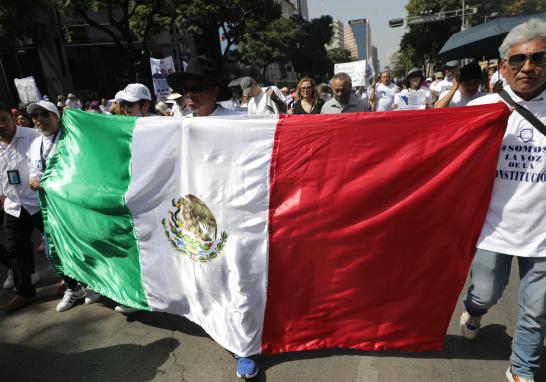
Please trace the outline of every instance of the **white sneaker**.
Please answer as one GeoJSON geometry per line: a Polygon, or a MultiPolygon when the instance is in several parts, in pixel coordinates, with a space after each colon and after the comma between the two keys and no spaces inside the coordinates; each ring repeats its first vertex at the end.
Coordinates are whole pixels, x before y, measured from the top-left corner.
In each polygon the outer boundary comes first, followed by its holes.
{"type": "Polygon", "coordinates": [[[134,313],[140,311],[140,309],[135,308],[119,304],[121,305],[118,305],[113,309],[117,312],[124,314],[129,314],[134,313]]]}
{"type": "Polygon", "coordinates": [[[85,290],[85,304],[90,304],[94,303],[100,299],[101,295],[90,288],[88,286],[85,290]]]}
{"type": "Polygon", "coordinates": [[[56,309],[59,313],[67,310],[74,306],[75,302],[85,296],[85,292],[83,287],[80,287],[76,289],[68,289],[66,290],[62,299],[57,306],[56,309]]]}
{"type": "Polygon", "coordinates": [[[35,272],[31,274],[31,283],[32,285],[36,285],[41,279],[41,277],[38,272],[35,272]]]}
{"type": "Polygon", "coordinates": [[[462,314],[460,320],[460,326],[463,337],[469,340],[474,340],[478,334],[480,329],[481,316],[472,316],[465,310],[462,314]]]}
{"type": "Polygon", "coordinates": [[[511,367],[509,367],[506,372],[506,376],[509,382],[534,382],[536,381],[532,378],[526,378],[512,375],[511,367]]]}
{"type": "Polygon", "coordinates": [[[8,269],[7,276],[3,284],[2,288],[5,289],[12,289],[14,286],[13,270],[12,269],[8,269]]]}

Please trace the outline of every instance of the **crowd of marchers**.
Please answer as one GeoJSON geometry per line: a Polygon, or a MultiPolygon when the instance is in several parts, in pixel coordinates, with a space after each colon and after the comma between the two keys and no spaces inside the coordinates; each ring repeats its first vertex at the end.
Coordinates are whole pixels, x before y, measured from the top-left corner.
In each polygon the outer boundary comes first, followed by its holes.
{"type": "MultiPolygon", "coordinates": [[[[322,114],[364,112],[383,112],[382,117],[386,118],[400,110],[458,107],[458,112],[465,113],[465,106],[504,102],[510,107],[504,143],[521,145],[531,149],[546,145],[546,22],[534,19],[512,28],[499,48],[500,61],[493,61],[483,68],[474,61],[462,65],[457,61],[446,62],[442,72],[435,73],[434,78],[426,78],[420,68],[409,69],[405,80],[394,82],[388,70],[383,71],[367,86],[353,86],[351,77],[345,73],[336,73],[328,84],[316,84],[312,78],[303,77],[294,89],[262,85],[250,77],[240,78],[236,86],[230,88],[213,62],[204,57],[193,57],[184,71],[169,74],[166,80],[173,92],[163,101],[154,101],[152,93],[145,85],[138,83],[129,84],[111,99],[81,103],[74,94],[58,97],[56,105],[47,99],[13,108],[0,103],[0,178],[6,246],[0,246],[0,262],[9,270],[3,288],[13,290],[13,297],[0,308],[11,312],[35,301],[38,275],[35,271],[31,236],[34,229],[44,232],[37,191],[41,190],[40,180],[56,147],[62,128],[62,113],[67,109],[82,109],[91,112],[141,117],[162,116],[185,118],[239,115],[322,114]]],[[[471,284],[464,298],[464,310],[460,319],[461,335],[472,341],[479,333],[484,315],[500,298],[508,282],[513,257],[518,260],[520,281],[519,298],[519,314],[512,341],[512,351],[506,377],[510,381],[532,382],[539,367],[546,331],[546,215],[545,208],[546,182],[527,182],[525,177],[515,178],[498,177],[495,182],[486,220],[478,241],[471,273],[471,284]]],[[[62,282],[57,289],[61,300],[56,307],[59,312],[72,308],[79,299],[91,304],[102,297],[90,288],[61,273],[62,282]]],[[[251,378],[259,372],[254,357],[236,356],[238,377],[251,378]]],[[[508,170],[513,163],[500,155],[497,170],[508,170]]],[[[546,173],[546,160],[535,165],[534,172],[546,173]]],[[[115,310],[125,314],[134,313],[134,309],[120,305],[115,310]]]]}

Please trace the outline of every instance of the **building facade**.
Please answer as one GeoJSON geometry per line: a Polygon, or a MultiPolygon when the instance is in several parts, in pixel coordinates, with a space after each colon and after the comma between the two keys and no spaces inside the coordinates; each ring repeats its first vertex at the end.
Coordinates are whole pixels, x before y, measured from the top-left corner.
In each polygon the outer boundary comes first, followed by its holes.
{"type": "Polygon", "coordinates": [[[332,38],[330,43],[326,45],[326,49],[333,49],[335,48],[342,49],[345,47],[344,40],[344,24],[338,19],[334,18],[331,25],[332,29],[332,38]]]}
{"type": "Polygon", "coordinates": [[[371,55],[371,31],[368,19],[348,20],[348,28],[346,28],[345,37],[345,48],[350,50],[353,57],[357,60],[363,60],[368,59],[371,55]]]}
{"type": "Polygon", "coordinates": [[[308,20],[309,19],[308,12],[307,0],[291,0],[295,8],[297,14],[301,15],[304,19],[308,20]]]}

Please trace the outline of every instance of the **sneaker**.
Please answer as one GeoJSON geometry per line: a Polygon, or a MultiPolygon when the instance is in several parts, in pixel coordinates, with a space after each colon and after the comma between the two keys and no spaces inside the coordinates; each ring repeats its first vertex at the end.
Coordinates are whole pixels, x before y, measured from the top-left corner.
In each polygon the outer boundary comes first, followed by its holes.
{"type": "Polygon", "coordinates": [[[35,272],[31,274],[31,283],[32,285],[36,285],[41,279],[41,276],[36,272],[35,272]]]}
{"type": "Polygon", "coordinates": [[[94,303],[99,300],[99,299],[101,296],[100,294],[96,292],[92,289],[88,287],[85,290],[85,304],[90,304],[94,303]]]}
{"type": "Polygon", "coordinates": [[[140,309],[135,308],[119,304],[121,305],[118,305],[113,309],[117,312],[124,314],[129,314],[134,313],[140,311],[140,309]]]}
{"type": "Polygon", "coordinates": [[[74,306],[77,300],[84,298],[85,294],[84,288],[80,287],[76,289],[68,289],[66,290],[62,299],[57,306],[56,309],[59,313],[67,310],[74,306]]]}
{"type": "Polygon", "coordinates": [[[12,269],[8,269],[7,276],[3,284],[2,288],[5,289],[12,289],[14,286],[13,270],[12,269]]]}
{"type": "Polygon", "coordinates": [[[258,373],[258,368],[254,360],[250,358],[246,357],[237,357],[237,377],[242,379],[246,379],[255,377],[258,373]]]}
{"type": "Polygon", "coordinates": [[[529,378],[521,377],[514,375],[511,370],[511,367],[509,367],[506,372],[506,376],[509,382],[534,382],[536,381],[532,378],[529,378]]]}
{"type": "Polygon", "coordinates": [[[480,327],[481,316],[472,316],[465,310],[461,316],[460,320],[460,324],[461,332],[464,338],[468,340],[474,340],[479,333],[480,327]]]}

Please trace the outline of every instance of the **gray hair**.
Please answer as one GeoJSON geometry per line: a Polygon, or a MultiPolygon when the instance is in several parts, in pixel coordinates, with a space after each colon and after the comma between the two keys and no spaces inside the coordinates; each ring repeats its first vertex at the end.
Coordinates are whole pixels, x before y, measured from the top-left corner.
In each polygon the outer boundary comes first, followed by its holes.
{"type": "Polygon", "coordinates": [[[385,69],[380,72],[380,76],[381,76],[385,73],[386,73],[390,76],[392,77],[391,71],[387,69],[385,69]]]}
{"type": "Polygon", "coordinates": [[[338,80],[348,81],[350,87],[352,87],[352,83],[351,78],[347,73],[343,72],[339,72],[332,77],[331,81],[331,85],[333,85],[333,81],[338,80]]]}
{"type": "Polygon", "coordinates": [[[546,21],[537,18],[533,18],[526,22],[518,25],[511,30],[507,35],[499,48],[500,57],[507,61],[511,47],[516,44],[536,39],[541,39],[546,40],[546,21]]]}

